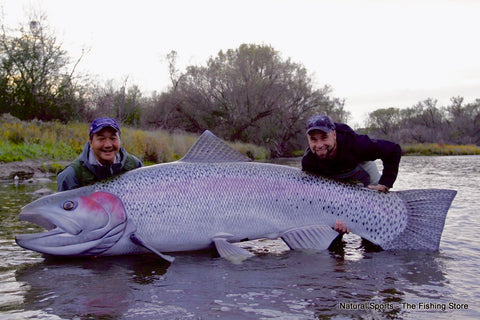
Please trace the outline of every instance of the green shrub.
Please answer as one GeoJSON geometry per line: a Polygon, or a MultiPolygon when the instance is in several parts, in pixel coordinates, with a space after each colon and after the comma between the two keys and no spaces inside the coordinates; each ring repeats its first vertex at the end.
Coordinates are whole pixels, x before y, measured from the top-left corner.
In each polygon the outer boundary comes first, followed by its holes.
{"type": "MultiPolygon", "coordinates": [[[[58,161],[63,160],[72,161],[80,154],[88,140],[89,124],[74,122],[65,125],[58,122],[44,122],[35,120],[30,122],[22,121],[10,116],[3,115],[0,119],[0,162],[22,161],[26,159],[44,159],[58,161]]],[[[186,133],[168,133],[162,130],[150,131],[145,131],[126,127],[122,127],[122,144],[127,151],[139,157],[145,164],[149,164],[175,161],[183,157],[199,136],[186,133]]],[[[232,146],[244,154],[255,159],[268,159],[268,149],[250,144],[234,143],[232,146]]],[[[55,172],[59,168],[50,168],[55,172]]]]}

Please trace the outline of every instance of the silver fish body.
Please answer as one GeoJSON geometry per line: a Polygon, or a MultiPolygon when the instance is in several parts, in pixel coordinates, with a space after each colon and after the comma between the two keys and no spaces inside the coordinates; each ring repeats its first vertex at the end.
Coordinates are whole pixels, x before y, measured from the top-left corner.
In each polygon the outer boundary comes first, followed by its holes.
{"type": "Polygon", "coordinates": [[[246,162],[238,163],[226,163],[196,164],[179,162],[154,166],[139,170],[107,183],[94,185],[95,190],[111,192],[120,198],[129,216],[145,240],[152,244],[161,251],[180,251],[201,249],[209,246],[217,233],[232,234],[231,241],[236,242],[245,239],[255,239],[268,236],[278,238],[282,232],[291,228],[323,224],[333,227],[336,219],[345,220],[353,232],[379,244],[383,244],[393,240],[405,227],[407,220],[407,210],[403,201],[393,193],[385,194],[351,186],[344,185],[303,173],[297,169],[276,165],[246,162]]]}
{"type": "MultiPolygon", "coordinates": [[[[215,245],[223,257],[249,255],[231,244],[242,240],[264,238],[281,238],[293,249],[325,249],[338,234],[332,230],[336,220],[342,220],[352,232],[386,249],[418,249],[437,250],[447,212],[456,191],[448,190],[414,190],[384,193],[341,183],[306,173],[296,168],[278,165],[250,162],[235,153],[210,133],[206,132],[187,155],[180,161],[140,168],[109,180],[100,182],[91,186],[47,196],[23,208],[24,219],[39,223],[44,220],[55,226],[58,233],[64,220],[78,220],[78,227],[68,226],[61,236],[73,239],[88,229],[91,211],[100,212],[96,217],[113,215],[114,218],[104,219],[95,227],[89,227],[110,237],[97,247],[77,245],[73,251],[58,250],[63,255],[115,255],[145,252],[145,247],[155,252],[174,252],[204,249],[215,245]],[[52,205],[69,202],[76,208],[67,213],[46,214],[52,205]],[[88,200],[92,198],[97,199],[93,206],[88,200]],[[118,230],[114,232],[106,232],[108,228],[118,230]],[[113,225],[106,227],[106,220],[113,225]],[[33,217],[44,215],[42,219],[33,217]],[[66,216],[63,220],[57,216],[66,216]]],[[[17,236],[17,241],[21,246],[42,252],[36,236],[17,236]]],[[[81,241],[91,243],[101,240],[99,235],[92,238],[84,237],[81,241]]],[[[50,247],[58,236],[48,237],[50,247]]],[[[50,249],[43,253],[56,254],[56,248],[50,249]]]]}

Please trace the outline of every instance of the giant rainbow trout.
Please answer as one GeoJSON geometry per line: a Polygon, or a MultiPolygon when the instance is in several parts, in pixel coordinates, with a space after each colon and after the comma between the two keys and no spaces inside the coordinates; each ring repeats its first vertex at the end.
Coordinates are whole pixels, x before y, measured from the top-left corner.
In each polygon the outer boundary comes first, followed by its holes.
{"type": "Polygon", "coordinates": [[[92,185],[43,197],[25,206],[18,218],[35,223],[49,230],[41,233],[17,235],[16,240],[21,247],[50,255],[73,256],[91,256],[137,254],[151,251],[171,262],[173,258],[163,253],[206,249],[214,245],[222,257],[237,263],[253,254],[233,243],[261,238],[282,238],[291,249],[325,250],[338,234],[332,228],[337,220],[342,220],[352,232],[386,249],[438,250],[446,216],[456,191],[439,189],[424,189],[383,193],[322,178],[288,166],[252,162],[207,130],[180,161],[140,168],[92,185]]]}

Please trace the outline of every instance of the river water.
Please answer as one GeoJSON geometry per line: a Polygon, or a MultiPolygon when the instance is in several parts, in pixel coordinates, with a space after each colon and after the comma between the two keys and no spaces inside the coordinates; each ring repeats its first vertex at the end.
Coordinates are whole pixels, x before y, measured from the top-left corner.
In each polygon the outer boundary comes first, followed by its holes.
{"type": "MultiPolygon", "coordinates": [[[[260,240],[242,244],[257,254],[238,266],[218,257],[212,251],[176,255],[176,261],[168,266],[151,255],[124,257],[73,259],[46,258],[39,254],[19,248],[14,241],[14,234],[41,231],[36,227],[16,219],[22,206],[39,197],[34,191],[44,188],[56,188],[53,181],[14,184],[9,182],[0,183],[0,319],[264,319],[480,319],[480,241],[478,237],[480,229],[480,156],[460,156],[456,157],[403,157],[394,190],[422,188],[447,188],[459,191],[447,216],[439,252],[391,252],[370,250],[362,246],[360,238],[351,234],[344,236],[344,244],[333,250],[317,253],[292,252],[280,240],[260,240]]],[[[299,160],[289,160],[288,165],[299,166],[299,160]]]]}

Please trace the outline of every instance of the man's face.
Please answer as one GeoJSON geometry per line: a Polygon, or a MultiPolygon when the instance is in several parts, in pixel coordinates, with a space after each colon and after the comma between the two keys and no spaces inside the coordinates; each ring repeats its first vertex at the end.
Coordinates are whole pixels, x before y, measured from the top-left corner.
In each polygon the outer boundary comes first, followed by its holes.
{"type": "Polygon", "coordinates": [[[119,151],[121,143],[119,135],[117,131],[110,127],[106,127],[101,130],[92,136],[90,142],[90,146],[92,149],[98,162],[104,165],[113,163],[116,155],[119,151]]]}
{"type": "Polygon", "coordinates": [[[323,159],[331,159],[335,157],[337,145],[336,140],[336,131],[331,131],[327,133],[320,130],[313,130],[307,134],[308,142],[309,146],[311,150],[318,158],[323,159]]]}

